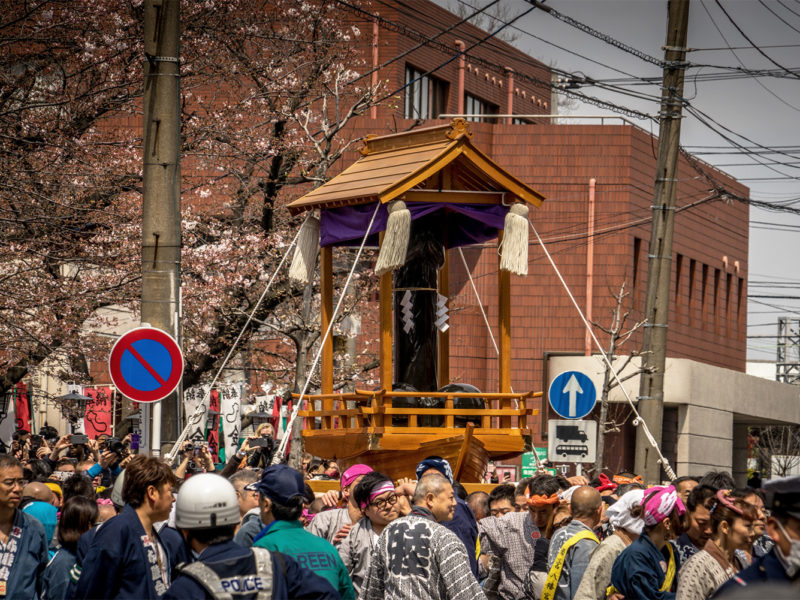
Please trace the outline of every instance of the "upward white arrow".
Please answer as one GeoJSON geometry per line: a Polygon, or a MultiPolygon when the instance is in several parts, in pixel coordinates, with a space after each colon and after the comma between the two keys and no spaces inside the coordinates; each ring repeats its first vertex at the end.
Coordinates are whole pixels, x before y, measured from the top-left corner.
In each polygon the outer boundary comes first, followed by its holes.
{"type": "Polygon", "coordinates": [[[569,393],[569,401],[568,416],[572,417],[575,416],[577,409],[577,394],[582,394],[583,391],[577,379],[573,373],[561,393],[569,393]]]}

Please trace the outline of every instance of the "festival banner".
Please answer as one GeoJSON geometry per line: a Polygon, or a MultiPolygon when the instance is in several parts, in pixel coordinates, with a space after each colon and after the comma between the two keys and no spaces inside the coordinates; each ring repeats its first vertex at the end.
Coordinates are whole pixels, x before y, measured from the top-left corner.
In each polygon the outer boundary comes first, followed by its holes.
{"type": "Polygon", "coordinates": [[[96,439],[99,434],[112,435],[112,423],[114,392],[113,388],[109,387],[87,387],[83,389],[83,394],[91,398],[91,401],[87,401],[84,419],[84,433],[92,439],[96,439]]]}
{"type": "Polygon", "coordinates": [[[219,388],[220,398],[220,412],[222,427],[223,442],[222,446],[225,451],[225,457],[233,456],[237,450],[241,425],[241,388],[240,384],[227,384],[219,388]]]}
{"type": "Polygon", "coordinates": [[[209,392],[210,386],[206,385],[196,385],[184,391],[184,407],[187,423],[191,423],[191,428],[187,438],[195,442],[206,441],[206,429],[208,425],[208,405],[204,402],[209,392]],[[197,416],[194,412],[201,406],[201,411],[197,416]]]}
{"type": "Polygon", "coordinates": [[[15,408],[16,422],[16,426],[17,430],[25,430],[31,433],[30,408],[27,392],[27,388],[25,384],[21,382],[15,385],[13,389],[13,395],[15,408]]]}
{"type": "Polygon", "coordinates": [[[211,390],[210,395],[209,410],[210,422],[207,438],[211,455],[217,460],[219,457],[219,425],[220,399],[218,390],[211,390]]]}

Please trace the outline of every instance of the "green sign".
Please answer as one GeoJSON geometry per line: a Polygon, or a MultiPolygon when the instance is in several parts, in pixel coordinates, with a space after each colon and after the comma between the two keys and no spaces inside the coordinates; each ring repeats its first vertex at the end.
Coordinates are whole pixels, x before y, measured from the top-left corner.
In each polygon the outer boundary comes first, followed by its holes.
{"type": "Polygon", "coordinates": [[[538,456],[540,462],[543,462],[547,460],[547,448],[534,448],[533,452],[526,452],[522,454],[522,458],[521,477],[531,477],[535,474],[537,466],[536,458],[534,457],[534,453],[538,456]]]}

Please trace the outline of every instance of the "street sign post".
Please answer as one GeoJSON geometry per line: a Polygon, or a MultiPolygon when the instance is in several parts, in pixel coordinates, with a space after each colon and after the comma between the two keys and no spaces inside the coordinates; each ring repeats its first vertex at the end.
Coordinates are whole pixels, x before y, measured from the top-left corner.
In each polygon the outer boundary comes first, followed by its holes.
{"type": "Polygon", "coordinates": [[[590,413],[596,404],[597,394],[593,381],[586,375],[578,371],[567,371],[558,375],[552,382],[548,391],[548,397],[551,408],[560,416],[567,419],[580,419],[590,413]]]}
{"type": "Polygon", "coordinates": [[[112,348],[109,359],[109,370],[113,383],[122,394],[137,402],[150,403],[158,401],[170,395],[177,387],[182,377],[184,364],[181,350],[177,343],[170,335],[156,328],[142,327],[130,331],[120,337],[112,348]]]}
{"type": "Polygon", "coordinates": [[[597,422],[592,420],[549,420],[548,425],[548,455],[551,462],[594,463],[596,456],[597,430],[597,422]]]}

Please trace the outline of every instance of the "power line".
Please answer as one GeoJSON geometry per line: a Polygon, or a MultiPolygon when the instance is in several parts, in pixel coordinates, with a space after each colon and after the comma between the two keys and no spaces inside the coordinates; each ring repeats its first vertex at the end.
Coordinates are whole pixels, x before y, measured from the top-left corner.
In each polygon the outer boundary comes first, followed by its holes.
{"type": "Polygon", "coordinates": [[[794,77],[799,77],[796,73],[782,65],[773,59],[753,42],[744,32],[725,9],[720,1],[721,0],[715,0],[715,2],[720,9],[737,31],[763,56],[771,63],[787,72],[789,74],[794,77]]]}

